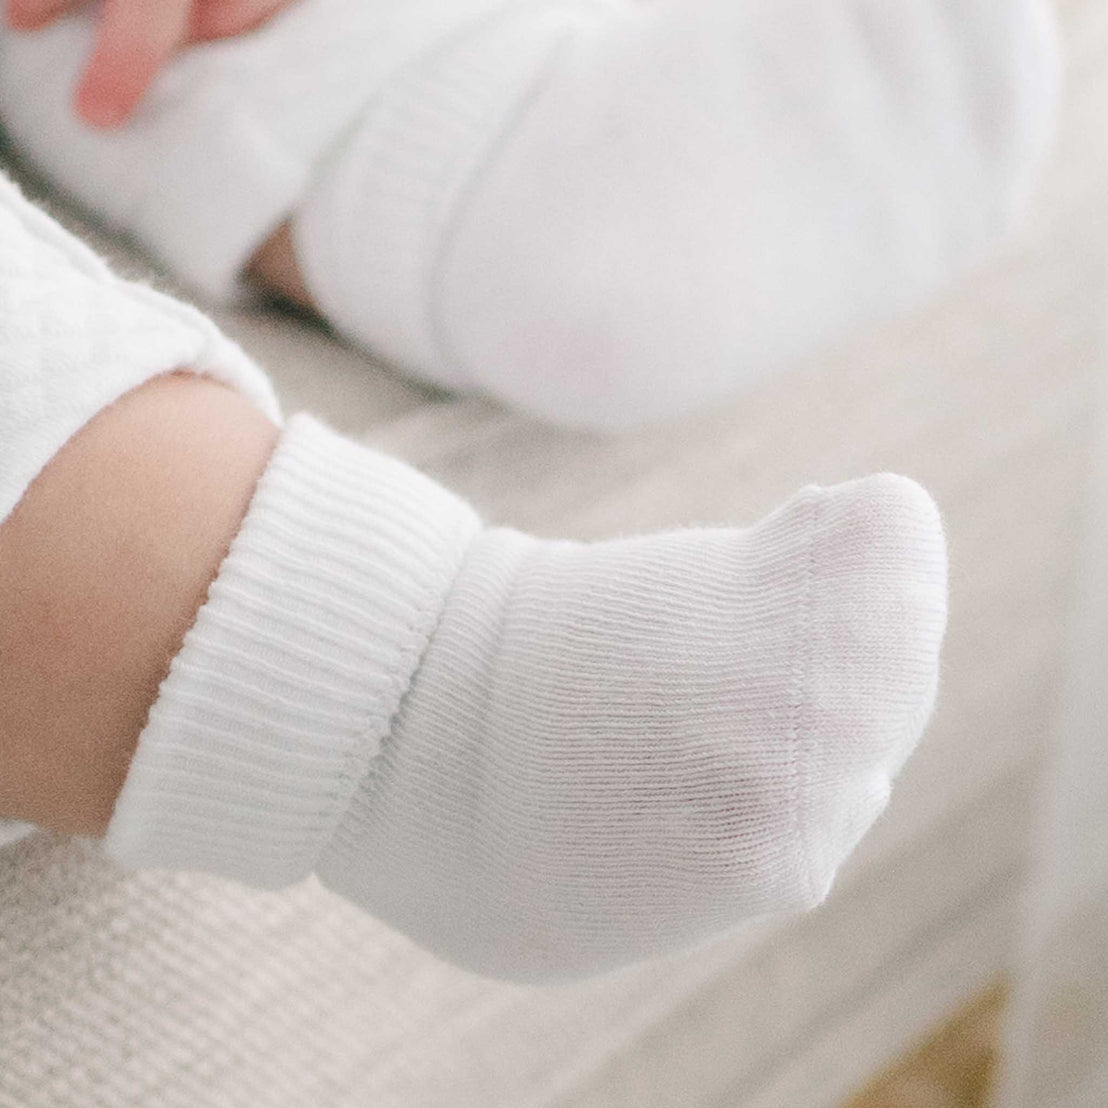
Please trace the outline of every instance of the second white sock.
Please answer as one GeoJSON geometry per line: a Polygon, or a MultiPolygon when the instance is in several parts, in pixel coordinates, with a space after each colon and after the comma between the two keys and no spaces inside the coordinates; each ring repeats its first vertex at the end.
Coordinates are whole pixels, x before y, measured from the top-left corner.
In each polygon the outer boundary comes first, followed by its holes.
{"type": "Polygon", "coordinates": [[[976,257],[1006,229],[1026,194],[1051,130],[1058,77],[1053,28],[1042,0],[963,2],[658,0],[653,3],[516,5],[438,46],[391,81],[316,173],[294,219],[296,242],[309,287],[338,328],[383,356],[446,387],[482,390],[546,418],[572,424],[619,426],[667,417],[719,397],[865,321],[915,302],[976,257]]]}
{"type": "Polygon", "coordinates": [[[32,35],[0,28],[0,118],[23,155],[106,220],[134,234],[181,277],[213,298],[231,296],[254,249],[289,215],[310,290],[340,332],[411,373],[451,388],[481,390],[548,419],[612,427],[665,417],[721,396],[866,320],[919,299],[997,238],[1027,191],[1052,129],[1058,70],[1054,31],[1046,0],[833,0],[299,0],[255,33],[186,50],[164,73],[128,127],[107,133],[81,124],[72,111],[72,90],[91,45],[95,21],[84,11],[32,35]]]}

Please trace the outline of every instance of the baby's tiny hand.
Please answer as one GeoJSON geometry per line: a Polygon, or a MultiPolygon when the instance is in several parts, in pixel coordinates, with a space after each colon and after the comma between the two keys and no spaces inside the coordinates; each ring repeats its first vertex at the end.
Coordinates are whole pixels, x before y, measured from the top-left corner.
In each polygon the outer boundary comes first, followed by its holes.
{"type": "MultiPolygon", "coordinates": [[[[258,27],[293,0],[103,0],[98,16],[99,22],[93,50],[76,92],[76,108],[81,118],[95,126],[116,127],[127,120],[162,67],[180,47],[189,43],[233,36],[258,27]]],[[[62,16],[89,4],[91,0],[7,0],[7,19],[12,27],[21,30],[38,30],[62,16]]]]}

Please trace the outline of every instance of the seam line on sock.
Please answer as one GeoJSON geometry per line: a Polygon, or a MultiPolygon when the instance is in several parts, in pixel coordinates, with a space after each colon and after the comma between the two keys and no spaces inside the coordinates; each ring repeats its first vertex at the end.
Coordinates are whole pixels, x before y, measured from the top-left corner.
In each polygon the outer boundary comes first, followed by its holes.
{"type": "MultiPolygon", "coordinates": [[[[369,778],[380,759],[411,688],[413,680],[441,623],[456,587],[463,566],[476,540],[480,534],[480,529],[460,551],[455,561],[440,574],[449,582],[438,598],[438,612],[431,627],[427,631],[413,661],[407,667],[407,675],[401,679],[399,675],[404,659],[397,657],[389,676],[396,677],[400,690],[393,710],[383,722],[383,728],[379,730],[368,721],[363,729],[362,744],[348,749],[345,754],[343,767],[337,776],[336,785],[341,782],[343,787],[331,790],[329,796],[331,800],[325,822],[329,832],[320,839],[318,850],[312,864],[312,871],[317,870],[322,856],[336,836],[355,796],[359,793],[364,782],[369,778]],[[377,749],[360,769],[356,764],[363,745],[372,741],[375,729],[380,735],[375,744],[377,749]]],[[[411,638],[416,638],[417,625],[409,623],[408,631],[411,638]]],[[[420,611],[427,612],[434,604],[429,601],[420,611]]]]}
{"type": "Polygon", "coordinates": [[[794,828],[800,853],[801,869],[806,887],[806,903],[812,905],[817,901],[810,849],[807,815],[808,787],[804,764],[809,752],[810,738],[805,718],[812,694],[812,672],[814,657],[810,622],[813,609],[816,574],[816,533],[822,505],[822,489],[812,498],[807,529],[807,551],[798,632],[801,637],[799,657],[794,666],[793,680],[796,691],[791,730],[794,803],[794,828]]]}

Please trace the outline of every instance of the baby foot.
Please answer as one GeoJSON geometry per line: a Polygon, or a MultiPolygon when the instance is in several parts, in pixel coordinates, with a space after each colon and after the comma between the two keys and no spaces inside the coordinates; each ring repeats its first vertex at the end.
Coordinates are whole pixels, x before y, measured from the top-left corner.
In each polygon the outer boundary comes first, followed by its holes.
{"type": "Polygon", "coordinates": [[[945,551],[939,518],[927,494],[907,478],[877,476],[826,489],[809,488],[750,530],[694,530],[590,544],[541,541],[504,529],[484,530],[468,507],[414,472],[298,416],[284,435],[244,525],[154,707],[108,832],[109,848],[124,862],[211,869],[255,884],[279,885],[316,872],[329,885],[437,953],[467,968],[506,978],[545,982],[594,972],[688,945],[756,914],[809,908],[824,898],[839,865],[885,806],[891,781],[921,734],[934,696],[945,617],[945,551]]]}

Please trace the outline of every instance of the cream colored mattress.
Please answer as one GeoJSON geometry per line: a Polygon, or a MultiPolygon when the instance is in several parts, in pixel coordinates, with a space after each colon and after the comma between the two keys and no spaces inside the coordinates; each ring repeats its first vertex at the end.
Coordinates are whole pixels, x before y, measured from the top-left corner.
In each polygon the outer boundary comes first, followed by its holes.
{"type": "MultiPolygon", "coordinates": [[[[1092,376],[1104,363],[1108,84],[1108,6],[1101,0],[1070,0],[1064,13],[1071,68],[1063,131],[1027,228],[1007,249],[922,311],[862,335],[692,421],[612,439],[551,430],[482,402],[429,394],[374,366],[301,319],[253,310],[224,317],[226,325],[274,374],[287,409],[309,408],[351,434],[400,454],[476,502],[489,519],[550,535],[593,537],[685,523],[749,523],[805,481],[830,482],[881,469],[906,473],[926,483],[945,510],[953,561],[952,616],[939,709],[926,741],[899,784],[891,807],[822,910],[803,920],[754,926],[688,955],[571,987],[538,991],[485,982],[445,966],[310,883],[278,894],[251,892],[212,878],[114,870],[91,843],[37,836],[0,855],[0,1107],[164,1106],[390,1108],[828,1108],[1005,966],[1024,872],[1028,807],[1060,682],[1064,620],[1082,515],[1086,448],[1095,406],[1092,376]],[[104,1010],[99,997],[106,979],[127,981],[144,1014],[104,1010]]],[[[133,272],[147,272],[143,261],[62,211],[133,272]]]]}

